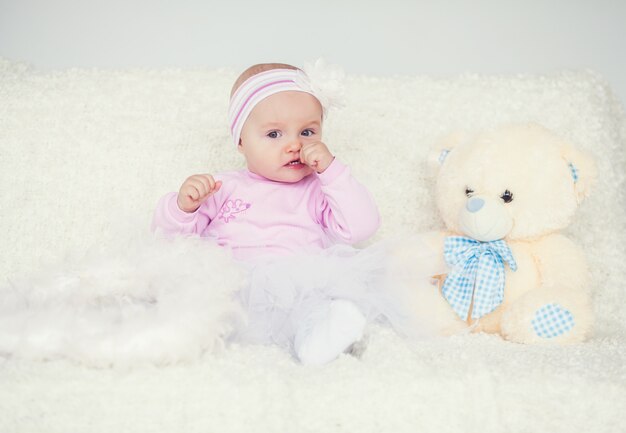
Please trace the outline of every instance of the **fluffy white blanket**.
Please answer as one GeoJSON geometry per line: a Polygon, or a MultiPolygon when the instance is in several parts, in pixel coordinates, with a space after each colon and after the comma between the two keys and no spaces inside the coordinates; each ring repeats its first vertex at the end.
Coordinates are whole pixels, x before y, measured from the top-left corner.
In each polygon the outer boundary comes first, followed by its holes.
{"type": "Polygon", "coordinates": [[[218,351],[224,314],[237,321],[237,310],[226,297],[242,278],[220,253],[193,254],[190,263],[177,259],[203,248],[190,242],[164,249],[146,237],[152,210],[160,194],[175,189],[188,174],[242,166],[242,161],[229,140],[225,124],[228,93],[236,70],[71,70],[47,73],[0,59],[0,286],[4,286],[0,329],[0,431],[13,432],[158,432],[233,431],[294,432],[475,432],[616,432],[626,430],[623,410],[626,405],[626,327],[624,323],[626,242],[626,125],[622,111],[601,77],[589,72],[566,72],[548,76],[462,77],[447,80],[424,77],[348,77],[347,107],[328,118],[324,139],[373,192],[381,210],[384,225],[376,238],[441,228],[431,195],[432,183],[423,166],[431,142],[448,130],[488,128],[504,122],[536,121],[556,131],[596,157],[601,175],[591,198],[585,202],[567,234],[584,247],[593,270],[595,309],[598,321],[594,337],[586,343],[567,347],[520,346],[486,335],[464,335],[429,341],[412,348],[386,328],[375,328],[360,360],[348,355],[323,368],[302,368],[286,354],[272,347],[230,347],[218,351]],[[86,305],[115,322],[124,304],[135,308],[119,328],[101,330],[70,307],[86,305]],[[170,277],[174,266],[200,270],[187,280],[185,297],[166,298],[175,284],[170,277]],[[200,289],[206,275],[221,283],[210,298],[200,289]],[[25,298],[34,311],[48,312],[14,319],[25,298]],[[39,332],[30,340],[10,339],[29,326],[39,332]],[[165,310],[150,309],[155,297],[168,300],[165,310]],[[77,287],[89,287],[83,298],[65,296],[77,287]],[[63,338],[68,327],[76,330],[73,342],[63,338]]]}

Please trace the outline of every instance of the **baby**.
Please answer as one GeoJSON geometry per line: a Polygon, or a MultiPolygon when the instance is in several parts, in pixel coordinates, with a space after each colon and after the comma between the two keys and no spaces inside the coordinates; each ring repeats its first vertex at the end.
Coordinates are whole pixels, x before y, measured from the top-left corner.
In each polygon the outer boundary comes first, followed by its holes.
{"type": "Polygon", "coordinates": [[[228,118],[234,144],[246,161],[247,169],[216,174],[195,174],[186,179],[178,191],[165,195],[158,204],[153,221],[153,229],[167,235],[180,234],[208,237],[232,251],[233,257],[250,269],[250,283],[239,295],[249,314],[248,327],[238,333],[236,340],[259,343],[274,343],[289,349],[304,364],[324,364],[334,359],[361,339],[367,322],[381,313],[375,306],[379,295],[370,276],[376,266],[376,259],[348,246],[368,239],[379,228],[379,213],[369,191],[352,176],[349,168],[334,156],[322,139],[323,124],[327,109],[327,95],[322,94],[303,71],[291,65],[270,63],[254,65],[241,74],[232,88],[228,118]]]}

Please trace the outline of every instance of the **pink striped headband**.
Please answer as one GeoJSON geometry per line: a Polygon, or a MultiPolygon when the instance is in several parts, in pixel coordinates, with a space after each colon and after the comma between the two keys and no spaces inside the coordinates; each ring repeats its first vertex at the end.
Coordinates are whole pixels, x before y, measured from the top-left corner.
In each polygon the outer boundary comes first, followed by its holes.
{"type": "Polygon", "coordinates": [[[236,145],[238,146],[243,125],[255,106],[264,99],[276,93],[287,91],[298,91],[305,92],[317,97],[311,88],[309,80],[305,73],[300,70],[284,69],[274,69],[259,73],[247,79],[236,91],[233,95],[230,101],[228,116],[230,131],[236,145]]]}
{"type": "Polygon", "coordinates": [[[305,64],[302,69],[275,69],[262,72],[249,78],[236,90],[230,101],[228,116],[230,131],[236,145],[238,146],[243,125],[255,106],[264,99],[276,93],[286,91],[299,91],[309,93],[318,99],[322,105],[324,118],[329,108],[342,107],[343,93],[343,82],[344,74],[342,69],[334,65],[328,65],[323,59],[319,59],[312,64],[305,64]]]}

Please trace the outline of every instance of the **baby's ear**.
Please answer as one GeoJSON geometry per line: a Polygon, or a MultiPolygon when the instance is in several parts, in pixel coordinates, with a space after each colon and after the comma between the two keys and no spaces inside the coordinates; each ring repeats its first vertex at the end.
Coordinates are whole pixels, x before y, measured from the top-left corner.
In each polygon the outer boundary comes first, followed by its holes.
{"type": "Polygon", "coordinates": [[[429,153],[427,161],[428,168],[431,175],[436,175],[445,162],[448,156],[458,144],[469,140],[470,136],[467,132],[455,132],[444,136],[437,141],[429,153]]]}
{"type": "Polygon", "coordinates": [[[597,174],[596,165],[592,157],[566,143],[561,145],[561,155],[567,165],[571,175],[571,179],[577,196],[578,203],[582,202],[584,198],[588,196],[592,187],[595,182],[597,174]]]}

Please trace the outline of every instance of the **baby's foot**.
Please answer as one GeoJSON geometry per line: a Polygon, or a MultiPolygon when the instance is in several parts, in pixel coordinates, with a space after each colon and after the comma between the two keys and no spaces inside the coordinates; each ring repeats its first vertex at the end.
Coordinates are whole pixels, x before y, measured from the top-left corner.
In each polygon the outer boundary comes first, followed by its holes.
{"type": "Polygon", "coordinates": [[[297,332],[294,344],[296,355],[304,365],[320,365],[330,362],[362,338],[366,322],[365,317],[353,303],[343,300],[335,300],[330,303],[327,311],[321,315],[313,315],[300,326],[297,332]]]}

